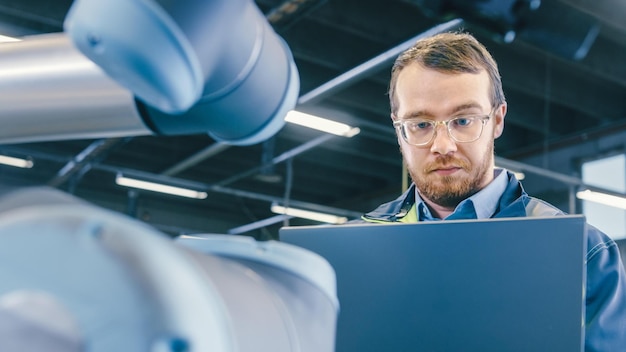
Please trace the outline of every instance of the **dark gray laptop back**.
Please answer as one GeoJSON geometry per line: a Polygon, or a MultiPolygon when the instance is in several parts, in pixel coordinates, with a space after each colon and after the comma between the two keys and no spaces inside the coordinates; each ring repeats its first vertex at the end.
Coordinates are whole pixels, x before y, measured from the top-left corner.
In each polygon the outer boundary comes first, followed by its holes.
{"type": "Polygon", "coordinates": [[[286,227],[280,230],[280,240],[306,248],[326,258],[336,271],[338,296],[340,303],[336,345],[336,352],[399,351],[524,351],[582,351],[584,338],[585,220],[583,216],[563,216],[554,218],[524,218],[434,222],[414,224],[399,224],[286,227]]]}

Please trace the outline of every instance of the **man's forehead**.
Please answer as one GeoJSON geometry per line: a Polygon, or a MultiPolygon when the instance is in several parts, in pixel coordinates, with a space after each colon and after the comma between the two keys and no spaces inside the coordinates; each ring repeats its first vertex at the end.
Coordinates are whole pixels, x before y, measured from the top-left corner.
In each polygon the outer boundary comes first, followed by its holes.
{"type": "Polygon", "coordinates": [[[414,64],[401,72],[396,85],[396,95],[398,106],[398,115],[402,115],[410,111],[412,115],[423,110],[423,114],[441,114],[443,109],[447,113],[453,113],[463,110],[477,109],[482,110],[490,107],[490,82],[488,74],[484,70],[479,73],[444,73],[414,64]]]}

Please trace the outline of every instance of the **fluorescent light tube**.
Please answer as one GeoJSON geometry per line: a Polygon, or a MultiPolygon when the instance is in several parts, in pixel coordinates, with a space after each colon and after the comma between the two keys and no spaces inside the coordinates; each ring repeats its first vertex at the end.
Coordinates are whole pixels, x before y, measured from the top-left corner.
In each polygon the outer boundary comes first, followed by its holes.
{"type": "Polygon", "coordinates": [[[162,193],[197,199],[203,199],[207,198],[208,194],[207,193],[189,189],[156,183],[125,177],[119,174],[116,177],[116,183],[122,186],[147,190],[162,193]]]}
{"type": "Polygon", "coordinates": [[[34,164],[33,161],[25,159],[18,158],[0,155],[0,164],[1,164],[22,168],[32,168],[34,164]]]}
{"type": "Polygon", "coordinates": [[[0,35],[0,43],[3,42],[11,42],[22,41],[19,39],[2,35],[0,35]]]}
{"type": "Polygon", "coordinates": [[[347,222],[347,218],[329,214],[294,208],[289,207],[285,207],[277,204],[272,204],[271,211],[277,214],[282,214],[300,218],[310,219],[315,221],[333,224],[342,224],[347,222]]]}
{"type": "Polygon", "coordinates": [[[584,190],[576,193],[577,198],[594,202],[626,210],[626,198],[607,194],[599,192],[595,192],[590,190],[584,190]]]}
{"type": "Polygon", "coordinates": [[[352,137],[359,133],[360,129],[352,126],[323,118],[293,110],[290,110],[286,116],[285,121],[321,131],[345,137],[352,137]]]}

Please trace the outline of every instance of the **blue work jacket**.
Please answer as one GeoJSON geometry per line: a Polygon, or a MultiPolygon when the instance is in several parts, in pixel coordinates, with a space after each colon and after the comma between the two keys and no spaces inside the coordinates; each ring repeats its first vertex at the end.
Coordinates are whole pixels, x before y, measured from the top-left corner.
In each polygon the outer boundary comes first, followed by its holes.
{"type": "MultiPolygon", "coordinates": [[[[587,225],[586,283],[585,338],[585,351],[590,352],[626,351],[626,276],[617,245],[613,240],[593,226],[587,225]]],[[[541,200],[528,195],[513,174],[508,172],[508,186],[500,198],[498,207],[492,218],[522,217],[529,216],[556,216],[565,214],[557,208],[541,200]]],[[[380,206],[371,212],[363,215],[362,219],[352,222],[394,222],[401,221],[409,213],[415,202],[415,186],[413,183],[407,191],[395,200],[380,206]]]]}

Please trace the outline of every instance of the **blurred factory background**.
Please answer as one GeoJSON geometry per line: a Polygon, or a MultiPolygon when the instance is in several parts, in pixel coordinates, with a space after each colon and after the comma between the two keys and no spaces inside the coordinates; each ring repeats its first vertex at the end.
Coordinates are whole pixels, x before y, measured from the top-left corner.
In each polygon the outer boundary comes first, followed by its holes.
{"type": "MultiPolygon", "coordinates": [[[[504,135],[496,142],[497,164],[525,174],[523,183],[529,193],[572,213],[597,210],[588,219],[616,238],[626,237],[626,210],[610,207],[595,209],[575,196],[590,185],[618,194],[626,193],[626,4],[621,0],[467,1],[443,0],[259,0],[255,2],[273,27],[291,48],[300,76],[300,94],[296,110],[357,127],[359,133],[350,137],[337,136],[288,122],[271,140],[249,146],[233,146],[218,142],[205,133],[187,136],[146,136],[0,144],[0,156],[28,159],[27,168],[0,165],[1,190],[43,184],[66,191],[97,205],[133,216],[171,235],[198,233],[244,234],[260,239],[276,238],[280,226],[314,224],[320,222],[272,213],[272,204],[329,213],[350,219],[398,196],[406,179],[394,131],[390,123],[387,90],[391,62],[402,48],[436,26],[447,23],[450,29],[463,29],[476,35],[488,48],[498,62],[509,107],[504,135]],[[123,187],[115,182],[119,174],[202,191],[201,200],[123,187]]],[[[0,5],[0,35],[17,38],[61,31],[71,0],[1,0],[0,5]]]]}

